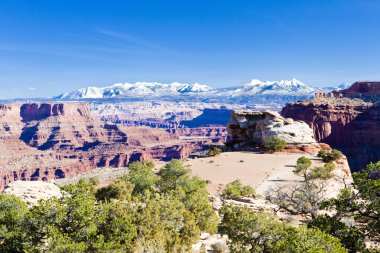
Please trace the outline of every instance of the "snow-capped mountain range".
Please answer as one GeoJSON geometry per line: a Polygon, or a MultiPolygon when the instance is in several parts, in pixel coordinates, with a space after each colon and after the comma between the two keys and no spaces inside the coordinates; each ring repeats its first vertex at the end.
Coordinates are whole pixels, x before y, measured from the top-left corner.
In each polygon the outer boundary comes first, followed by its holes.
{"type": "Polygon", "coordinates": [[[169,84],[154,82],[138,82],[134,83],[120,83],[116,84],[106,87],[91,87],[79,89],[75,91],[68,93],[63,94],[57,97],[57,99],[83,99],[106,98],[119,97],[128,96],[126,97],[134,96],[136,97],[149,95],[152,96],[169,96],[210,91],[212,88],[206,85],[196,83],[192,84],[185,84],[174,82],[169,84]]]}
{"type": "Polygon", "coordinates": [[[62,100],[100,99],[111,98],[125,98],[146,99],[163,98],[171,100],[184,100],[214,102],[239,103],[246,103],[250,104],[259,103],[283,103],[312,97],[316,91],[325,91],[325,92],[347,88],[347,83],[337,87],[315,88],[295,79],[275,81],[262,81],[257,79],[253,79],[248,83],[241,86],[214,89],[204,84],[195,83],[193,84],[187,84],[176,82],[171,83],[147,82],[125,83],[120,83],[105,87],[91,87],[79,89],[74,91],[57,96],[55,99],[62,100]]]}

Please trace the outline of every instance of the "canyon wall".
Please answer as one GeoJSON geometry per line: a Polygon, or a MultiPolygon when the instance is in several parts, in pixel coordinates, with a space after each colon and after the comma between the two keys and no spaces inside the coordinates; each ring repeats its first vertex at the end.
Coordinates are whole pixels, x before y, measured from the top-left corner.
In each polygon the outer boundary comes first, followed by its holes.
{"type": "Polygon", "coordinates": [[[157,128],[164,129],[170,133],[175,133],[182,137],[206,136],[218,138],[226,141],[227,133],[225,128],[234,109],[242,108],[242,106],[234,105],[223,106],[219,104],[209,103],[203,103],[167,102],[159,101],[157,102],[142,102],[116,103],[112,104],[108,103],[104,104],[95,103],[91,104],[91,114],[95,117],[99,118],[104,122],[110,122],[130,127],[137,126],[147,126],[153,128],[157,128]]]}
{"type": "Polygon", "coordinates": [[[97,167],[124,167],[134,161],[148,159],[170,159],[174,158],[183,159],[189,156],[192,152],[200,150],[208,143],[212,143],[211,139],[188,141],[183,141],[178,138],[178,134],[166,132],[165,130],[146,127],[127,127],[119,125],[103,123],[98,119],[91,116],[88,105],[83,103],[31,103],[29,104],[0,104],[0,189],[3,189],[5,185],[15,180],[48,180],[58,178],[69,177],[86,172],[97,167]]]}
{"type": "Polygon", "coordinates": [[[361,82],[356,82],[353,84],[347,89],[339,91],[334,91],[333,94],[337,97],[342,96],[340,97],[353,98],[359,98],[363,100],[371,102],[375,102],[380,101],[380,82],[364,81],[359,81],[361,82]]]}
{"type": "Polygon", "coordinates": [[[321,142],[324,142],[339,150],[343,151],[348,158],[351,169],[355,171],[362,169],[370,162],[377,162],[380,158],[380,107],[375,105],[376,101],[373,100],[373,96],[380,87],[378,86],[367,89],[368,93],[363,93],[366,89],[367,83],[355,83],[351,88],[350,88],[339,93],[346,97],[322,97],[310,100],[287,104],[281,112],[282,116],[304,121],[312,128],[316,139],[321,142]],[[358,98],[363,97],[371,98],[372,103],[358,98]]]}

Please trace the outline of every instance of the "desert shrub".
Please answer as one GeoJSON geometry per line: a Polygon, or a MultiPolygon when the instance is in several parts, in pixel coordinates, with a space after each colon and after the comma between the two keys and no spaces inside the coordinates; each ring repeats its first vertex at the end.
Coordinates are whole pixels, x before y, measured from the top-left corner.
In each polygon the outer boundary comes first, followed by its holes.
{"type": "Polygon", "coordinates": [[[105,187],[100,188],[96,191],[95,195],[98,200],[104,201],[108,201],[112,199],[125,200],[130,200],[134,189],[134,185],[131,183],[127,181],[125,177],[122,177],[111,184],[105,187]]]}
{"type": "Polygon", "coordinates": [[[380,161],[376,163],[371,163],[364,169],[359,172],[352,173],[353,182],[350,187],[342,189],[338,196],[322,203],[324,208],[329,209],[334,208],[336,211],[335,217],[339,219],[346,217],[351,217],[353,216],[356,221],[360,222],[360,226],[358,226],[361,232],[365,234],[366,238],[378,243],[380,243],[380,174],[380,161]]]}
{"type": "Polygon", "coordinates": [[[212,148],[207,151],[207,156],[209,157],[213,157],[218,155],[222,153],[222,149],[215,147],[212,148]]]}
{"type": "Polygon", "coordinates": [[[320,167],[315,167],[311,168],[311,160],[305,157],[302,157],[297,160],[296,169],[292,171],[296,175],[300,176],[304,179],[296,185],[279,185],[269,190],[266,195],[267,200],[276,205],[281,209],[285,210],[290,213],[296,215],[306,215],[309,217],[313,218],[317,217],[321,202],[325,199],[325,194],[327,185],[326,181],[334,176],[333,171],[335,169],[335,165],[331,163],[327,163],[320,167]]]}
{"type": "Polygon", "coordinates": [[[154,167],[153,163],[149,162],[145,163],[140,163],[142,162],[136,163],[136,162],[129,166],[130,172],[130,173],[127,178],[129,182],[133,184],[134,185],[133,194],[134,195],[142,194],[144,191],[148,190],[152,190],[155,186],[157,180],[157,176],[153,173],[153,167],[154,167]]]}
{"type": "Polygon", "coordinates": [[[319,151],[318,155],[317,156],[321,158],[322,158],[323,162],[327,163],[336,161],[342,158],[343,156],[342,152],[341,152],[338,150],[334,149],[330,151],[329,152],[324,150],[319,151]]]}
{"type": "Polygon", "coordinates": [[[326,180],[331,178],[334,176],[332,172],[334,171],[336,167],[335,166],[333,163],[329,162],[329,163],[324,164],[324,166],[316,167],[311,170],[309,175],[311,179],[319,179],[326,180]]]}
{"type": "Polygon", "coordinates": [[[202,232],[217,233],[217,225],[219,220],[209,201],[209,195],[206,189],[206,182],[196,177],[191,177],[191,170],[185,167],[182,161],[174,159],[158,171],[159,178],[157,182],[157,191],[163,194],[175,195],[179,198],[186,208],[196,219],[196,225],[202,232]]]}
{"type": "Polygon", "coordinates": [[[265,151],[269,153],[279,152],[283,150],[287,145],[286,141],[285,141],[281,138],[277,136],[273,136],[269,137],[264,145],[265,151]]]}
{"type": "Polygon", "coordinates": [[[297,161],[296,165],[296,169],[294,171],[295,174],[299,174],[308,169],[309,169],[312,163],[310,159],[306,157],[300,157],[297,161]]]}
{"type": "Polygon", "coordinates": [[[236,180],[232,182],[227,184],[222,193],[222,197],[226,199],[238,199],[242,197],[250,197],[255,195],[255,191],[251,186],[247,185],[243,185],[240,180],[236,180]]]}
{"type": "Polygon", "coordinates": [[[343,246],[348,249],[350,253],[362,252],[366,252],[365,250],[366,248],[364,240],[365,238],[363,233],[356,228],[352,226],[348,226],[344,223],[340,221],[335,217],[331,217],[327,215],[319,215],[316,219],[312,220],[307,223],[307,227],[312,228],[317,228],[324,232],[333,236],[339,239],[343,246]]]}
{"type": "MultiPolygon", "coordinates": [[[[54,198],[47,200],[40,200],[38,204],[28,209],[21,219],[18,227],[22,232],[18,237],[14,237],[17,233],[11,236],[19,241],[18,245],[19,249],[13,247],[6,249],[10,244],[2,240],[0,243],[1,252],[130,252],[133,248],[133,242],[136,237],[136,227],[132,222],[132,213],[120,202],[107,202],[97,203],[95,196],[95,191],[92,184],[81,179],[77,184],[68,185],[63,187],[65,194],[60,198],[54,198]]],[[[5,202],[0,200],[0,207],[5,202]]],[[[0,209],[0,217],[3,216],[0,209]]],[[[16,230],[7,232],[18,232],[16,230]]]]}
{"type": "Polygon", "coordinates": [[[3,194],[0,194],[0,252],[22,252],[23,250],[22,244],[24,231],[23,226],[25,219],[25,215],[29,212],[26,204],[16,196],[11,196],[3,194]]]}
{"type": "Polygon", "coordinates": [[[173,159],[167,164],[162,168],[159,170],[158,174],[159,178],[157,182],[157,185],[162,192],[166,192],[172,190],[176,190],[184,184],[184,182],[188,181],[190,176],[190,170],[186,167],[184,165],[182,161],[175,159],[173,159]]]}
{"type": "Polygon", "coordinates": [[[280,253],[284,252],[299,253],[313,253],[317,252],[322,253],[346,253],[347,251],[341,244],[339,240],[330,235],[324,233],[317,229],[311,229],[304,226],[296,227],[291,226],[279,221],[277,217],[272,214],[264,212],[257,212],[245,207],[224,205],[220,211],[223,218],[221,224],[220,229],[222,233],[228,235],[229,239],[228,244],[231,252],[267,252],[280,253]]]}
{"type": "Polygon", "coordinates": [[[220,242],[218,242],[211,245],[211,246],[214,252],[217,253],[223,253],[227,251],[227,246],[224,244],[220,242]]]}
{"type": "Polygon", "coordinates": [[[152,181],[151,164],[135,163],[130,166],[131,173],[120,178],[106,187],[96,189],[92,180],[81,180],[76,184],[62,186],[63,197],[40,201],[38,205],[28,208],[26,204],[16,197],[0,194],[0,252],[69,252],[83,253],[88,252],[190,252],[192,244],[198,241],[201,232],[216,233],[219,219],[210,203],[205,181],[191,175],[189,169],[184,167],[183,163],[178,160],[171,160],[152,181]]]}

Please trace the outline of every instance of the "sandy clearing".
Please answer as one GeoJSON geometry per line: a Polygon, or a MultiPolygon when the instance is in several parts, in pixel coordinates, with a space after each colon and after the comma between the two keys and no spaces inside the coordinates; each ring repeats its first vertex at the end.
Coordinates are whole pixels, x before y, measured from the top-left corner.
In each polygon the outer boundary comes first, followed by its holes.
{"type": "Polygon", "coordinates": [[[199,177],[204,180],[211,180],[211,184],[206,187],[213,195],[226,184],[236,179],[240,179],[244,184],[248,184],[255,188],[256,192],[262,195],[271,187],[277,184],[287,184],[299,181],[300,177],[294,175],[292,171],[298,158],[302,156],[305,156],[311,159],[315,159],[315,157],[309,155],[301,154],[277,153],[279,154],[261,154],[249,152],[225,152],[217,157],[192,159],[184,163],[191,166],[192,174],[199,177]]]}

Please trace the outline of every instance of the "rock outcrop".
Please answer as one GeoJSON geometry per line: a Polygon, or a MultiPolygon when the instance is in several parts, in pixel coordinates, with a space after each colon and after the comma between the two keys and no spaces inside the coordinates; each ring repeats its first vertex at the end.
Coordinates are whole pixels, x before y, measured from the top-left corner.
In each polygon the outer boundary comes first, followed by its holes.
{"type": "Polygon", "coordinates": [[[230,135],[230,139],[229,142],[235,146],[242,146],[246,144],[260,144],[265,143],[269,136],[278,136],[285,140],[288,144],[316,143],[314,138],[312,129],[304,122],[282,117],[277,112],[267,111],[255,111],[243,110],[241,111],[236,111],[232,114],[230,122],[228,123],[227,130],[230,135]]]}
{"type": "Polygon", "coordinates": [[[41,181],[15,181],[8,185],[7,186],[4,191],[4,194],[13,195],[19,198],[24,201],[31,206],[36,205],[38,201],[42,199],[46,200],[54,197],[59,198],[63,197],[61,191],[59,187],[52,183],[45,182],[41,181]]]}
{"type": "Polygon", "coordinates": [[[202,150],[206,143],[212,143],[213,139],[195,140],[180,140],[177,134],[169,133],[162,129],[154,129],[147,127],[127,127],[119,125],[103,123],[98,119],[91,116],[88,105],[84,103],[33,103],[29,104],[0,104],[0,191],[6,185],[16,180],[47,180],[74,176],[80,173],[85,173],[97,167],[124,167],[134,161],[148,159],[168,159],[177,158],[182,159],[186,158],[194,151],[202,150]]]}
{"type": "Polygon", "coordinates": [[[360,98],[366,101],[376,102],[380,101],[380,82],[364,81],[360,81],[353,84],[347,89],[333,92],[334,95],[335,93],[335,97],[360,98]]]}
{"type": "MultiPolygon", "coordinates": [[[[324,142],[339,150],[343,151],[348,158],[351,169],[355,171],[362,169],[366,164],[380,160],[380,107],[375,105],[374,102],[366,102],[360,99],[347,97],[339,98],[329,97],[331,98],[319,98],[288,104],[281,111],[282,116],[304,121],[312,128],[317,141],[324,142]]],[[[361,91],[361,84],[355,84],[350,88],[343,92],[345,95],[350,93],[352,95],[357,91],[361,91]]],[[[354,96],[359,97],[360,93],[354,96]]],[[[371,90],[371,95],[375,92],[371,90]]]]}

